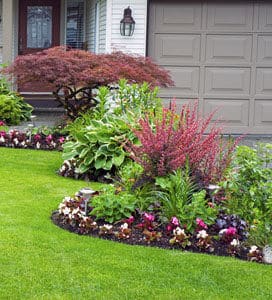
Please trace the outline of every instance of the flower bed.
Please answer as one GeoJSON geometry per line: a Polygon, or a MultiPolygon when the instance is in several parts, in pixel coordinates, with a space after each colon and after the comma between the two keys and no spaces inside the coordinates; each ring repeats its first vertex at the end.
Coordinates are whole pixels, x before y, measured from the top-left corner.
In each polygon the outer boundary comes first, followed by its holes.
{"type": "Polygon", "coordinates": [[[263,249],[254,245],[249,246],[246,242],[248,234],[248,226],[246,222],[234,215],[219,214],[214,224],[208,226],[202,219],[198,218],[195,221],[195,230],[190,232],[186,227],[186,225],[182,225],[177,217],[172,217],[170,221],[164,224],[161,220],[159,214],[154,212],[143,212],[136,210],[133,214],[126,218],[116,222],[110,223],[100,218],[96,221],[96,216],[90,216],[92,209],[92,203],[86,207],[86,203],[82,195],[79,191],[74,197],[65,197],[62,203],[60,203],[58,211],[53,212],[52,217],[52,221],[61,228],[65,229],[77,234],[87,235],[129,244],[134,245],[142,245],[158,247],[168,249],[178,249],[224,256],[230,256],[245,260],[259,262],[268,262],[272,263],[271,259],[264,258],[263,249]],[[85,212],[87,207],[87,215],[85,212]]]}
{"type": "MultiPolygon", "coordinates": [[[[62,134],[56,133],[45,134],[41,132],[33,134],[31,131],[24,132],[17,130],[12,130],[6,131],[4,130],[0,131],[0,146],[3,147],[20,148],[42,150],[62,150],[62,146],[66,139],[62,134]]],[[[0,126],[4,126],[4,123],[1,123],[0,126]]]]}

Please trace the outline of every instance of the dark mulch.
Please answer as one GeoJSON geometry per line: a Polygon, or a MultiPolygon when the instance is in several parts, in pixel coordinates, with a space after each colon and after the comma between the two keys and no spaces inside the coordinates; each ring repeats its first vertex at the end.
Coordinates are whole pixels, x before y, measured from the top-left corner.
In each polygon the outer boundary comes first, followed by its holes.
{"type": "MultiPolygon", "coordinates": [[[[102,238],[103,239],[127,244],[132,245],[140,245],[152,247],[156,247],[166,249],[173,249],[198,253],[203,253],[215,255],[220,256],[230,256],[238,258],[244,260],[248,260],[247,254],[249,249],[245,247],[241,246],[238,253],[229,253],[229,245],[221,241],[216,239],[212,239],[213,252],[209,249],[201,249],[196,246],[197,242],[196,237],[190,237],[191,245],[184,248],[177,244],[171,245],[169,241],[172,235],[163,233],[162,237],[157,241],[153,241],[149,243],[145,240],[142,230],[132,226],[131,237],[124,239],[117,238],[114,232],[118,232],[120,226],[123,222],[113,224],[112,234],[99,235],[99,229],[95,229],[90,232],[82,232],[80,227],[78,226],[68,224],[65,218],[56,211],[52,213],[51,219],[53,223],[61,228],[69,231],[76,234],[102,238]]],[[[97,222],[98,227],[103,225],[108,222],[98,221],[97,222]]],[[[155,230],[159,231],[164,232],[162,227],[161,229],[160,227],[155,230]]],[[[213,234],[212,230],[208,231],[209,235],[213,234]]]]}

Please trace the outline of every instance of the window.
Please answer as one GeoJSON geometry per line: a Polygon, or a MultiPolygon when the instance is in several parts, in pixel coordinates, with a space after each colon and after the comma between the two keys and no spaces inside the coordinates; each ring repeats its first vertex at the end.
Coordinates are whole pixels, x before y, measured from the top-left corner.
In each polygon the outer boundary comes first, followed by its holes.
{"type": "Polygon", "coordinates": [[[85,9],[85,5],[84,0],[67,0],[66,19],[66,45],[71,47],[72,48],[80,49],[84,49],[84,42],[85,30],[84,26],[85,22],[85,15],[84,13],[85,9]]]}

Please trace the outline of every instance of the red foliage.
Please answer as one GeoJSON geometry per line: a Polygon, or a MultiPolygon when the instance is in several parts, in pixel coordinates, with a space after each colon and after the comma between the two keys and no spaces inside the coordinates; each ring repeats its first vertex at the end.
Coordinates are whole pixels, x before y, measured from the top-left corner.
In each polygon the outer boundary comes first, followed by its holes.
{"type": "Polygon", "coordinates": [[[34,54],[19,56],[16,58],[12,65],[5,69],[5,73],[11,74],[17,78],[18,83],[31,83],[34,81],[42,82],[51,86],[53,91],[61,87],[73,86],[74,87],[80,87],[85,86],[91,88],[103,85],[117,83],[120,78],[125,78],[130,82],[134,82],[141,83],[146,81],[152,86],[161,86],[165,87],[173,84],[168,73],[155,64],[148,58],[138,56],[134,56],[118,52],[110,54],[96,54],[81,50],[70,50],[63,46],[59,46],[41,51],[34,54]]]}
{"type": "Polygon", "coordinates": [[[151,118],[147,117],[139,121],[140,126],[140,130],[133,130],[141,144],[140,146],[129,144],[125,147],[131,154],[132,159],[143,166],[145,174],[152,177],[160,176],[164,176],[181,167],[185,166],[186,161],[188,161],[192,175],[205,184],[216,183],[221,180],[223,175],[231,160],[232,152],[238,141],[238,140],[231,145],[227,142],[223,142],[221,136],[221,129],[216,124],[212,125],[211,120],[214,114],[213,112],[207,118],[201,118],[197,113],[197,104],[196,102],[192,110],[189,105],[184,105],[179,115],[176,113],[175,108],[169,110],[164,108],[162,118],[153,122],[151,118]]]}
{"type": "Polygon", "coordinates": [[[167,71],[162,69],[148,58],[138,56],[134,56],[118,52],[110,54],[96,54],[81,50],[76,50],[68,49],[63,46],[51,48],[34,54],[19,56],[15,59],[12,65],[3,70],[4,74],[9,74],[16,78],[19,84],[32,84],[36,82],[44,84],[47,87],[52,89],[53,94],[60,105],[64,107],[69,117],[73,120],[81,113],[83,113],[92,108],[97,104],[93,90],[103,85],[107,86],[118,83],[119,80],[124,78],[130,83],[141,83],[145,82],[149,83],[151,88],[157,86],[166,87],[172,85],[173,83],[167,71]]]}

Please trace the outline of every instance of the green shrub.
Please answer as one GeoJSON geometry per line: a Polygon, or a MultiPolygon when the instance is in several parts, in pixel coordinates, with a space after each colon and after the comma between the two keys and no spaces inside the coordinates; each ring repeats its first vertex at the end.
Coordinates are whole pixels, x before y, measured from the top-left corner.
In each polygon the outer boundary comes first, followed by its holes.
{"type": "Polygon", "coordinates": [[[225,189],[226,195],[226,200],[224,203],[228,212],[237,214],[251,225],[250,235],[251,242],[255,241],[259,244],[268,240],[272,240],[272,157],[272,144],[259,144],[256,149],[245,146],[238,146],[236,154],[233,164],[233,170],[229,175],[227,180],[222,183],[222,187],[225,189]]]}
{"type": "Polygon", "coordinates": [[[2,119],[6,121],[8,125],[15,125],[21,122],[22,121],[27,121],[29,120],[33,110],[33,107],[24,101],[24,99],[15,92],[11,90],[9,84],[6,79],[5,77],[1,77],[0,80],[0,91],[1,99],[2,104],[1,105],[2,107],[6,105],[7,105],[8,109],[6,109],[2,108],[0,116],[0,119],[2,119]],[[8,110],[9,108],[10,110],[10,114],[8,110]]]}
{"type": "Polygon", "coordinates": [[[95,170],[100,170],[109,171],[112,173],[122,165],[128,161],[129,154],[124,150],[123,145],[129,141],[135,142],[135,137],[130,127],[131,125],[136,126],[139,117],[144,114],[159,109],[161,104],[156,95],[157,93],[156,88],[154,91],[150,91],[147,84],[139,85],[135,84],[131,85],[127,85],[126,80],[119,81],[120,89],[111,92],[107,87],[102,87],[98,90],[97,97],[98,103],[96,107],[80,117],[67,127],[70,134],[70,141],[64,144],[64,149],[63,156],[64,160],[75,160],[77,167],[77,173],[81,174],[95,170]]]}
{"type": "Polygon", "coordinates": [[[0,95],[0,120],[4,120],[8,125],[16,125],[20,123],[21,111],[19,104],[15,101],[8,95],[0,95]]]}

